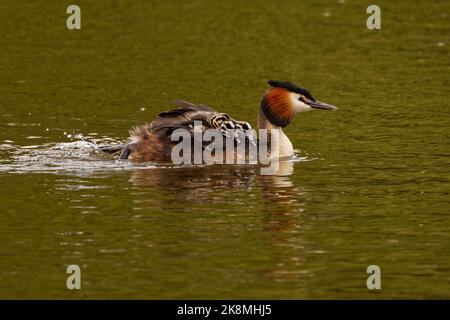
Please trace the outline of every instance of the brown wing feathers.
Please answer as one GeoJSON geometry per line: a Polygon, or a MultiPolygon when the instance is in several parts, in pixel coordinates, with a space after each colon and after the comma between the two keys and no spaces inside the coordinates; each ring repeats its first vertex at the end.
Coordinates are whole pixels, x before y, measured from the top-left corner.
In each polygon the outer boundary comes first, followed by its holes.
{"type": "MultiPolygon", "coordinates": [[[[115,153],[120,153],[120,159],[130,158],[136,161],[158,161],[170,159],[170,153],[171,149],[176,142],[172,142],[170,138],[172,133],[175,129],[182,128],[186,129],[192,132],[194,121],[201,121],[203,125],[203,130],[210,128],[214,128],[218,129],[217,125],[212,126],[212,120],[223,114],[219,113],[208,106],[200,104],[195,104],[182,100],[174,100],[174,102],[179,108],[160,113],[156,119],[149,124],[137,127],[131,131],[131,142],[123,146],[113,148],[115,153]]],[[[229,122],[241,123],[231,119],[227,114],[229,122]]],[[[113,150],[104,150],[112,153],[113,150]]]]}

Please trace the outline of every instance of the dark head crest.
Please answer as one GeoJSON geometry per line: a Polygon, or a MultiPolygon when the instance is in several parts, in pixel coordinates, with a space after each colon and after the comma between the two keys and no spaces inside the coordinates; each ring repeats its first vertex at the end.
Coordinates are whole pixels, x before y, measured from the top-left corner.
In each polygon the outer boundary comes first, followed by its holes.
{"type": "Polygon", "coordinates": [[[270,80],[269,82],[268,80],[268,84],[274,87],[283,88],[291,92],[297,93],[302,95],[313,101],[315,101],[315,100],[311,93],[306,89],[300,87],[290,82],[284,81],[274,80],[270,80]]]}

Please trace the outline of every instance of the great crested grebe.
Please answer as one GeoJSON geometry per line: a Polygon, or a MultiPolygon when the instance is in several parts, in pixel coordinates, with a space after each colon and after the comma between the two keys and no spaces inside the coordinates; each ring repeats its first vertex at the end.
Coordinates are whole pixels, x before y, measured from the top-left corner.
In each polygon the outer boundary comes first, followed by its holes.
{"type": "MultiPolygon", "coordinates": [[[[148,161],[157,162],[167,162],[171,160],[172,148],[178,143],[170,138],[175,129],[185,129],[194,136],[194,124],[201,124],[201,130],[205,131],[209,129],[217,130],[226,138],[228,129],[236,129],[247,133],[252,129],[248,122],[235,120],[225,113],[218,112],[206,105],[195,104],[180,100],[173,100],[180,108],[160,113],[156,119],[150,123],[134,128],[131,132],[130,142],[123,145],[101,147],[102,151],[112,154],[117,155],[118,159],[128,159],[138,162],[148,161]]],[[[290,82],[271,80],[267,83],[272,87],[265,92],[261,100],[257,122],[258,129],[277,130],[279,137],[276,147],[278,159],[294,156],[293,145],[282,129],[290,123],[296,113],[316,109],[336,110],[337,107],[316,100],[309,91],[290,82]]]]}

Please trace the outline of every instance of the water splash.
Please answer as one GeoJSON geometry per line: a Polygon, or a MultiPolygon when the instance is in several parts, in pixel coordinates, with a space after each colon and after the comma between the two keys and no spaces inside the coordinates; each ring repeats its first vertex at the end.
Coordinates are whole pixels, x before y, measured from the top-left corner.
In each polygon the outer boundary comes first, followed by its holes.
{"type": "MultiPolygon", "coordinates": [[[[82,176],[88,176],[94,173],[109,172],[140,169],[192,167],[207,166],[205,165],[181,165],[146,163],[134,163],[130,161],[116,160],[112,156],[101,151],[100,146],[119,144],[123,142],[110,138],[92,138],[92,134],[87,138],[80,134],[68,134],[64,132],[65,137],[74,141],[68,142],[37,144],[21,146],[15,145],[13,141],[5,140],[3,144],[0,144],[0,173],[44,173],[67,174],[82,176]]],[[[309,161],[314,159],[296,149],[296,156],[288,160],[283,160],[284,168],[288,163],[297,162],[309,161]]]]}
{"type": "Polygon", "coordinates": [[[81,135],[67,137],[79,139],[77,141],[58,143],[48,143],[40,145],[34,145],[20,146],[9,144],[2,144],[0,150],[0,173],[4,172],[13,173],[60,173],[65,174],[88,175],[97,172],[128,170],[139,168],[152,168],[156,166],[148,163],[144,164],[135,164],[128,161],[119,161],[114,159],[110,156],[103,153],[99,148],[100,145],[120,142],[114,141],[92,140],[88,141],[81,135]]]}

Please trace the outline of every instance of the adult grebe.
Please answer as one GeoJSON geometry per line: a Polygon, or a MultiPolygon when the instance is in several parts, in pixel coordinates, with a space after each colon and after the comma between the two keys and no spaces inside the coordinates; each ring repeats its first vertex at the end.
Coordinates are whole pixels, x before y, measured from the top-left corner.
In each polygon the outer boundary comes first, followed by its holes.
{"type": "MultiPolygon", "coordinates": [[[[131,132],[130,142],[124,145],[101,147],[103,151],[117,155],[119,159],[128,159],[138,162],[148,161],[157,162],[167,162],[171,160],[172,149],[178,142],[171,139],[172,133],[177,129],[186,129],[194,138],[194,124],[200,124],[203,132],[209,129],[218,130],[224,137],[228,136],[227,130],[234,129],[245,133],[252,129],[248,122],[235,120],[225,113],[218,112],[206,105],[195,104],[180,100],[174,100],[180,108],[160,113],[156,119],[150,123],[134,128],[131,132]]],[[[265,92],[261,100],[257,121],[258,129],[277,130],[279,137],[277,144],[278,158],[290,157],[294,155],[294,150],[291,142],[282,129],[290,123],[296,113],[316,109],[336,110],[337,107],[316,100],[309,91],[289,82],[271,80],[267,83],[273,87],[265,92]]],[[[202,142],[202,146],[206,148],[206,144],[202,142]]],[[[237,134],[234,139],[240,139],[237,134]]]]}

